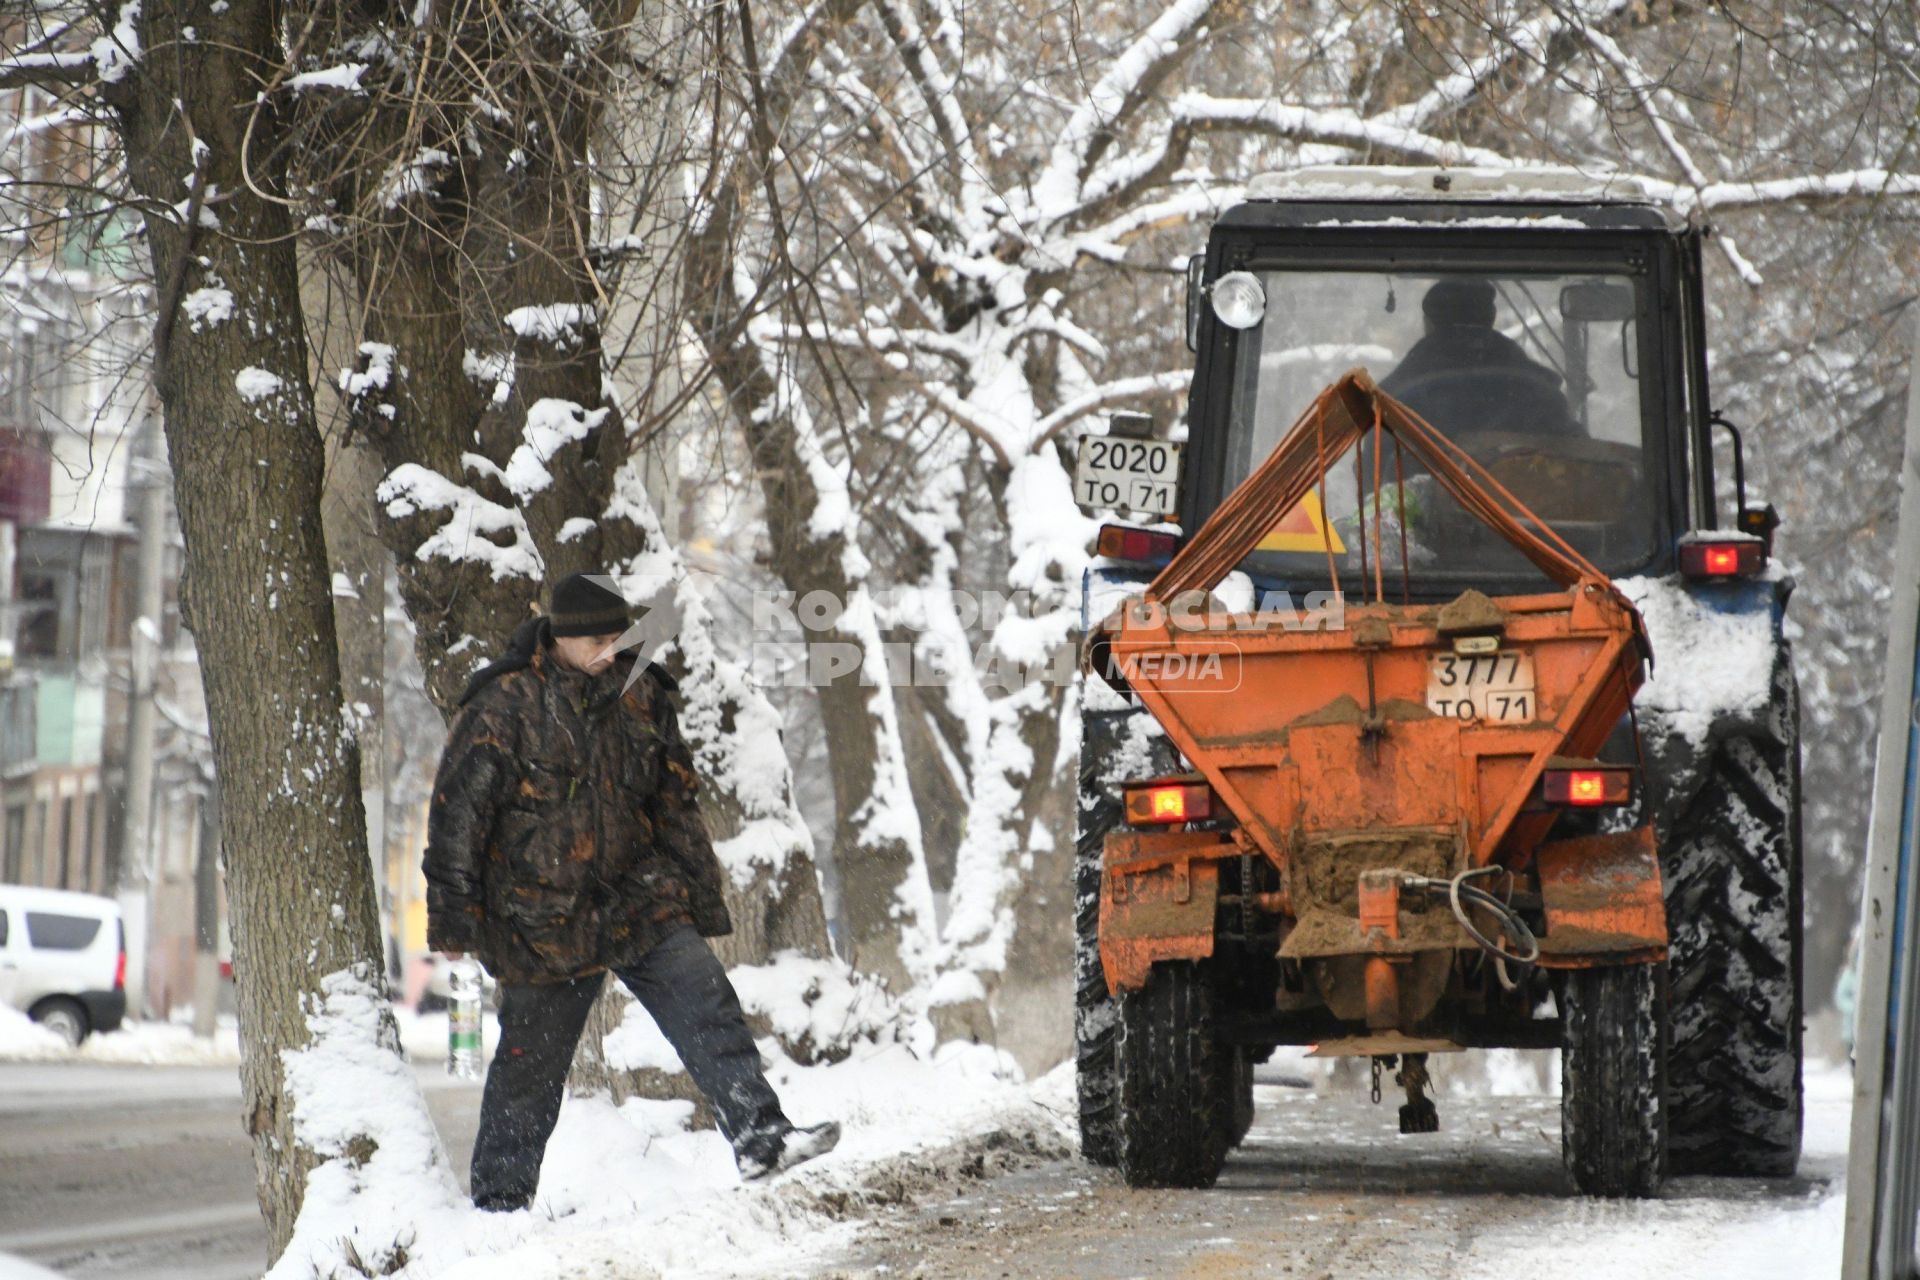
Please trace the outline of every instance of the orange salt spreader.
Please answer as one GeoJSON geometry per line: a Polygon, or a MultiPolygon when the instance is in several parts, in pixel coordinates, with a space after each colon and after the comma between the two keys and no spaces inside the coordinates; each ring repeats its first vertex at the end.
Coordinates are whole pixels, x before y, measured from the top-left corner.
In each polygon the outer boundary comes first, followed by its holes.
{"type": "MultiPolygon", "coordinates": [[[[1632,790],[1634,769],[1595,759],[1628,710],[1652,655],[1638,614],[1611,582],[1461,450],[1357,369],[1323,391],[1276,447],[1144,590],[1090,629],[1083,656],[1089,672],[1141,701],[1192,771],[1126,785],[1127,828],[1107,834],[1099,910],[1099,959],[1121,1006],[1120,1107],[1199,1106],[1207,1088],[1124,1047],[1153,1037],[1178,1065],[1215,1053],[1214,1076],[1232,1076],[1245,1046],[1311,1042],[1319,1053],[1371,1056],[1376,1101],[1383,1064],[1407,1089],[1402,1131],[1438,1128],[1425,1070],[1427,1053],[1488,1046],[1569,1047],[1564,1023],[1584,1010],[1619,1007],[1630,1024],[1668,944],[1659,863],[1650,827],[1565,835],[1564,814],[1620,804],[1632,790]],[[1347,600],[1337,626],[1286,612],[1231,612],[1211,593],[1281,516],[1324,487],[1328,468],[1371,446],[1373,559],[1367,600],[1347,600]],[[1497,532],[1562,590],[1493,598],[1470,589],[1446,604],[1396,603],[1381,564],[1383,446],[1390,443],[1426,469],[1459,506],[1497,532]],[[1172,1024],[1214,1039],[1217,1047],[1172,1044],[1172,1024]],[[1542,1013],[1550,990],[1561,1007],[1542,1013]]],[[[1235,1133],[1190,1139],[1206,1151],[1137,1155],[1129,1179],[1144,1184],[1209,1182],[1235,1133]]],[[[1603,1105],[1646,1108],[1646,1099],[1628,1095],[1603,1105]]]]}

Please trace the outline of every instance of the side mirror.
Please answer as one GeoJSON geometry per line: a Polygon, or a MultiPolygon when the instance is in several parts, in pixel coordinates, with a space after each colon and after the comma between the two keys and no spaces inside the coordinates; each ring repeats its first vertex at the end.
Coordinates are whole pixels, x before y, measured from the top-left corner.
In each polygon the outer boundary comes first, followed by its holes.
{"type": "Polygon", "coordinates": [[[1567,286],[1560,292],[1560,311],[1565,320],[1590,323],[1622,322],[1635,318],[1635,293],[1630,285],[1591,281],[1567,286]]]}
{"type": "Polygon", "coordinates": [[[1185,281],[1185,323],[1186,341],[1189,351],[1198,353],[1199,333],[1204,297],[1202,286],[1205,263],[1204,255],[1194,255],[1188,258],[1185,281]]]}

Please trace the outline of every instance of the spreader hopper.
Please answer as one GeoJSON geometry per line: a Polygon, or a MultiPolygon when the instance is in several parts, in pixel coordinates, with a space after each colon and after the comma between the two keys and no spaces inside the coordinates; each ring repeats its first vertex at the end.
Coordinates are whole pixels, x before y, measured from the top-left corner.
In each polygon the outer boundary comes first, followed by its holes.
{"type": "Polygon", "coordinates": [[[1639,688],[1649,652],[1637,613],[1611,583],[1460,452],[1356,370],[1327,390],[1276,449],[1144,592],[1103,620],[1088,640],[1089,669],[1141,700],[1198,776],[1166,779],[1129,804],[1170,804],[1201,796],[1210,821],[1171,822],[1108,836],[1108,891],[1102,905],[1102,957],[1115,990],[1137,983],[1153,962],[1201,947],[1220,903],[1206,864],[1228,857],[1262,857],[1279,870],[1278,885],[1259,905],[1282,916],[1279,956],[1309,965],[1335,1013],[1411,1034],[1439,999],[1456,950],[1484,948],[1502,963],[1573,967],[1659,958],[1667,938],[1651,832],[1593,833],[1553,843],[1548,832],[1563,811],[1621,802],[1633,772],[1595,760],[1639,688]],[[1457,500],[1527,554],[1562,590],[1496,598],[1470,590],[1445,603],[1393,602],[1378,578],[1369,600],[1303,617],[1291,610],[1231,612],[1211,592],[1261,535],[1366,435],[1395,437],[1457,500]],[[1537,903],[1544,928],[1523,923],[1524,907],[1537,903]]]}

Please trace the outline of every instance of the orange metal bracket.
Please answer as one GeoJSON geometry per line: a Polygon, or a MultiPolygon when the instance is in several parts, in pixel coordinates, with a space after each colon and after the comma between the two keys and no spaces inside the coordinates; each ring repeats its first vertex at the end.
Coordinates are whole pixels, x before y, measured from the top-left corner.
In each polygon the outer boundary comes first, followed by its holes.
{"type": "MultiPolygon", "coordinates": [[[[1397,871],[1374,870],[1361,873],[1357,885],[1358,916],[1363,934],[1369,939],[1396,939],[1400,936],[1399,921],[1400,882],[1397,871]]],[[[1400,1020],[1400,1000],[1399,965],[1405,963],[1405,956],[1390,956],[1375,953],[1367,958],[1364,974],[1367,1023],[1370,1028],[1396,1028],[1400,1020]]]]}
{"type": "Polygon", "coordinates": [[[1222,832],[1124,832],[1108,835],[1100,905],[1099,935],[1102,964],[1111,993],[1140,989],[1155,961],[1204,958],[1212,955],[1219,890],[1219,859],[1237,855],[1237,848],[1222,832]]]}
{"type": "Polygon", "coordinates": [[[1546,925],[1539,963],[1544,967],[1578,968],[1596,965],[1660,961],[1666,958],[1668,933],[1658,855],[1651,827],[1631,831],[1552,842],[1541,846],[1536,858],[1546,925]]]}

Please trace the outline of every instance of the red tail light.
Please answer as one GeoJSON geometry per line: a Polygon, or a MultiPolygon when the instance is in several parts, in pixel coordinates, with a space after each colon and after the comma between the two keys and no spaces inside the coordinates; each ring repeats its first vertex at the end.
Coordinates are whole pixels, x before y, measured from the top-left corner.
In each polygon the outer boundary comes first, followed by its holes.
{"type": "Polygon", "coordinates": [[[1214,797],[1210,786],[1204,782],[1175,780],[1150,782],[1123,787],[1124,809],[1127,823],[1136,826],[1171,825],[1211,818],[1214,812],[1214,797]]]}
{"type": "Polygon", "coordinates": [[[118,953],[115,973],[114,986],[115,990],[125,990],[126,977],[128,958],[124,946],[118,953]]]}
{"type": "Polygon", "coordinates": [[[1619,806],[1629,803],[1632,797],[1632,770],[1624,767],[1598,767],[1594,768],[1550,768],[1543,772],[1541,798],[1548,805],[1585,808],[1619,806]]]}
{"type": "Polygon", "coordinates": [[[1108,525],[1101,526],[1097,540],[1097,553],[1105,557],[1131,561],[1149,561],[1170,559],[1180,544],[1180,535],[1168,532],[1143,530],[1122,525],[1108,525]]]}
{"type": "Polygon", "coordinates": [[[1678,546],[1680,571],[1686,577],[1692,579],[1747,577],[1760,573],[1766,563],[1765,544],[1761,539],[1746,535],[1727,534],[1685,539],[1678,546]]]}

